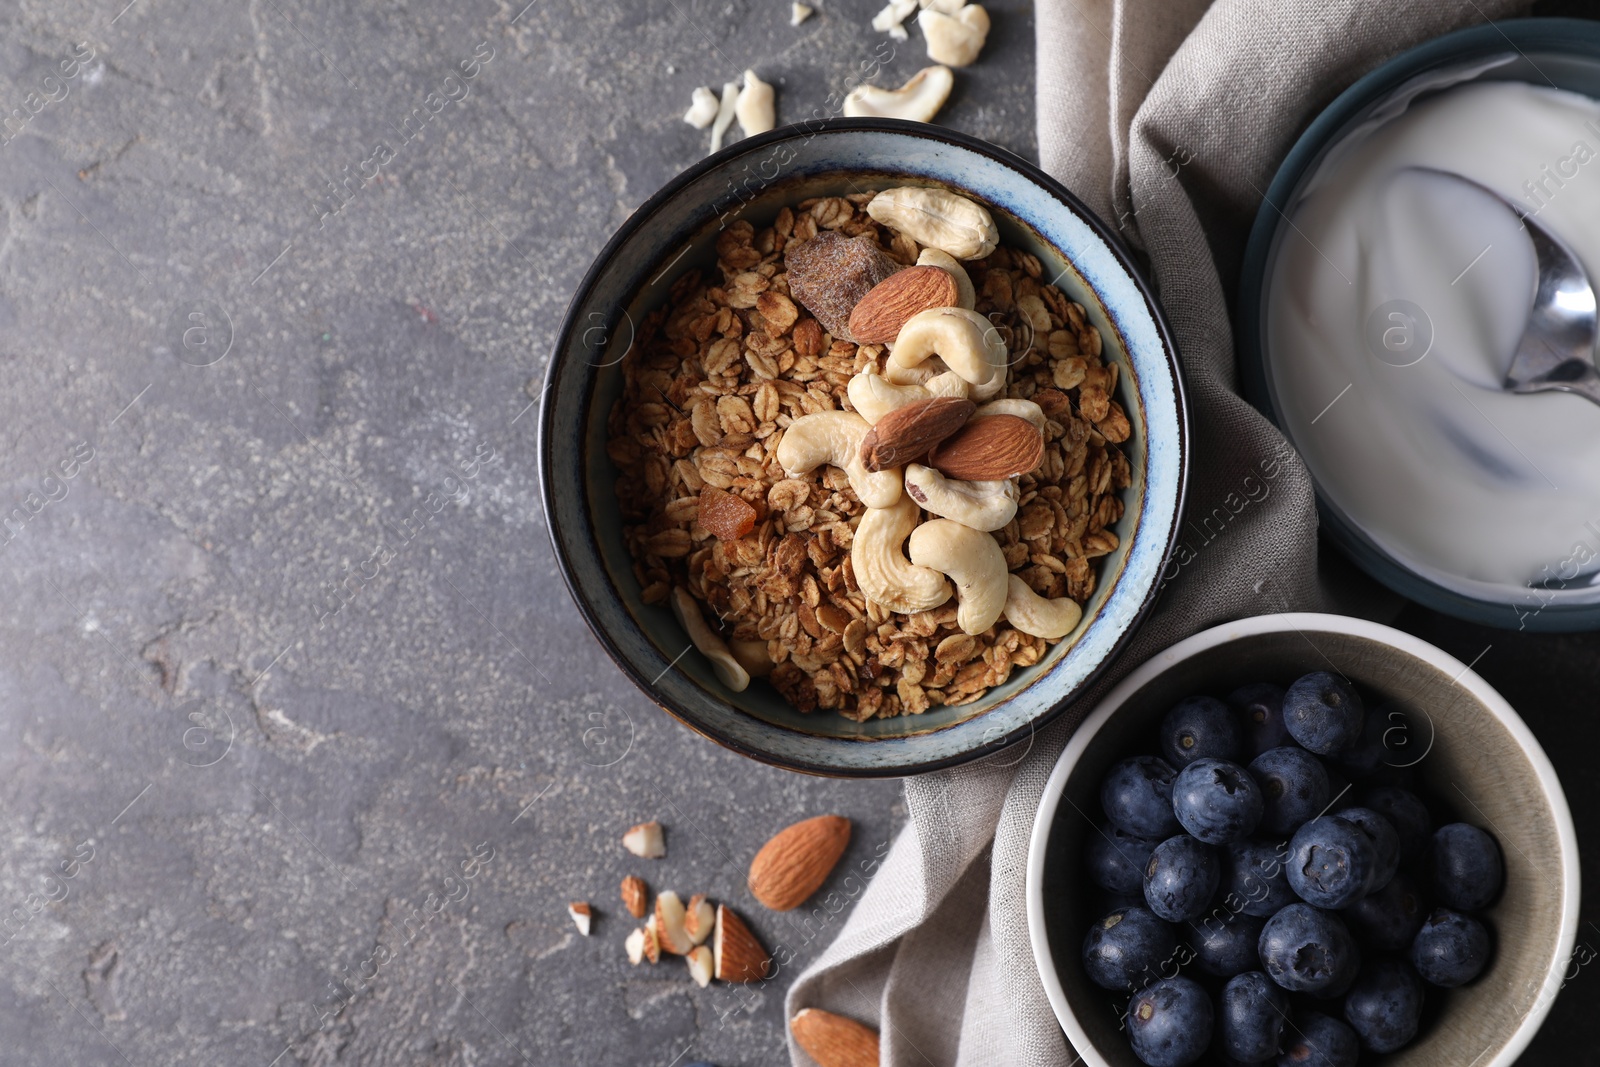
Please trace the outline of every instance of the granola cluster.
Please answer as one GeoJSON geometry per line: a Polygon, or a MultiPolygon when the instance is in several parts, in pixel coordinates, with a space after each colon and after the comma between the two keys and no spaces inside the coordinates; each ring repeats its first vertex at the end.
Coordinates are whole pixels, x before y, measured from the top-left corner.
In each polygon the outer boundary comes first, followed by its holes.
{"type": "MultiPolygon", "coordinates": [[[[853,533],[865,510],[843,470],[828,465],[802,477],[787,477],[774,456],[787,425],[806,414],[852,409],[845,390],[853,374],[884,367],[885,347],[836,340],[789,294],[785,251],[825,230],[871,235],[896,264],[913,265],[922,251],[915,241],[876,222],[863,210],[873,193],[805,200],[760,230],[741,220],[719,235],[715,277],[691,268],[675,281],[668,301],[641,324],[634,347],[623,361],[624,390],[610,414],[608,452],[619,472],[616,489],[635,572],[647,604],[666,604],[675,586],[687,589],[740,661],[751,664],[799,710],[830,709],[856,721],[924,712],[932,706],[968,704],[1006,680],[1013,668],[1035,665],[1055,642],[1023,633],[1002,619],[983,634],[966,634],[955,624],[957,602],[909,616],[886,610],[862,596],[849,561],[853,533]],[[737,496],[755,512],[747,534],[722,540],[698,521],[706,486],[737,496]]],[[[1047,416],[1043,461],[1020,481],[1019,511],[995,535],[1010,570],[1041,596],[1086,601],[1097,586],[1096,559],[1113,551],[1132,471],[1119,445],[1130,438],[1129,418],[1114,398],[1118,365],[1102,361],[1101,335],[1059,289],[1042,281],[1037,257],[1001,246],[984,259],[964,263],[978,295],[976,310],[999,327],[1012,356],[1006,396],[1033,400],[1047,416]]]]}

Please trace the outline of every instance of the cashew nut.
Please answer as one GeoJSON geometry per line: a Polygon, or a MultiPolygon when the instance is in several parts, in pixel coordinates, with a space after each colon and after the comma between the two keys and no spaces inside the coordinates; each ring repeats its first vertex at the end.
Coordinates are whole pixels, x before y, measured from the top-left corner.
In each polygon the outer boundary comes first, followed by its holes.
{"type": "Polygon", "coordinates": [[[940,471],[913,462],[906,467],[904,479],[906,493],[926,511],[984,532],[1001,529],[1014,517],[1018,505],[1018,488],[1014,480],[972,481],[949,479],[940,471]]]}
{"type": "Polygon", "coordinates": [[[1038,404],[1030,400],[1010,398],[1000,398],[982,405],[975,410],[971,418],[1001,414],[1010,414],[1024,419],[1030,422],[1043,433],[1047,433],[1047,418],[1038,404]]]}
{"type": "Polygon", "coordinates": [[[723,147],[724,136],[734,120],[739,89],[736,83],[728,82],[723,85],[718,112],[712,125],[712,135],[710,145],[710,152],[715,153],[723,147]]]}
{"type": "Polygon", "coordinates": [[[949,368],[974,387],[971,393],[972,399],[987,400],[998,394],[1005,386],[1006,345],[993,324],[977,312],[957,307],[927,309],[911,317],[901,328],[886,366],[886,376],[891,383],[902,384],[915,379],[915,368],[930,356],[937,354],[949,368]]]}
{"type": "Polygon", "coordinates": [[[967,4],[951,15],[928,6],[918,18],[924,34],[929,58],[936,62],[958,67],[966,66],[975,61],[983,47],[990,28],[990,20],[985,9],[977,4],[967,4]]]}
{"type": "Polygon", "coordinates": [[[858,498],[867,508],[887,508],[901,498],[902,479],[900,467],[869,473],[860,461],[860,444],[870,428],[866,420],[855,412],[829,411],[807,415],[793,421],[783,434],[775,455],[779,464],[790,477],[804,474],[825,463],[844,469],[858,498]]]}
{"type": "Polygon", "coordinates": [[[886,414],[905,405],[930,398],[931,392],[920,384],[895,385],[869,370],[858,373],[851,378],[847,386],[847,394],[856,411],[870,424],[874,425],[886,414]]]}
{"type": "Polygon", "coordinates": [[[922,385],[932,396],[946,396],[967,399],[973,390],[966,381],[953,371],[946,370],[929,377],[922,385]]]}
{"type": "Polygon", "coordinates": [[[907,235],[923,246],[937,248],[956,258],[965,260],[980,259],[988,255],[997,247],[999,240],[998,230],[989,212],[972,200],[939,188],[914,186],[902,186],[879,192],[867,205],[868,214],[875,220],[907,235]]]}
{"type": "Polygon", "coordinates": [[[747,69],[744,73],[744,86],[736,98],[735,111],[742,130],[746,136],[767,132],[775,126],[774,88],[769,84],[762,81],[753,70],[747,69]]]}
{"type": "Polygon", "coordinates": [[[692,94],[692,105],[684,116],[684,121],[698,129],[703,129],[710,125],[717,115],[719,106],[718,96],[708,87],[697,87],[692,94]]]}
{"type": "Polygon", "coordinates": [[[887,117],[930,122],[946,101],[953,86],[953,74],[947,66],[935,65],[920,70],[898,89],[890,90],[864,84],[852,89],[843,102],[843,114],[848,117],[887,117]]]}
{"type": "Polygon", "coordinates": [[[735,639],[728,642],[730,651],[734,658],[747,672],[752,678],[764,677],[770,673],[775,665],[769,655],[767,642],[760,640],[745,640],[735,639]]]}
{"type": "Polygon", "coordinates": [[[917,265],[928,265],[940,267],[950,273],[956,281],[958,294],[956,305],[971,311],[976,308],[976,292],[970,277],[957,259],[939,248],[928,247],[923,249],[917,261],[917,265]]]}
{"type": "Polygon", "coordinates": [[[1004,615],[1014,628],[1033,636],[1048,639],[1063,637],[1076,626],[1082,617],[1082,610],[1079,604],[1068,597],[1049,599],[1039,596],[1017,575],[1011,573],[1008,577],[1004,615]]]}
{"type": "Polygon", "coordinates": [[[851,544],[850,558],[858,587],[867,599],[888,610],[910,614],[938,607],[950,598],[951,590],[940,571],[913,565],[903,555],[901,546],[914,529],[919,529],[920,508],[908,497],[903,496],[890,508],[869,508],[860,521],[851,544]]]}
{"type": "Polygon", "coordinates": [[[719,680],[732,692],[742,692],[748,687],[750,676],[734,657],[725,642],[708,627],[693,596],[683,587],[674,587],[671,599],[671,607],[680,624],[695,647],[710,661],[719,680]]]}
{"type": "Polygon", "coordinates": [[[797,27],[813,14],[815,9],[808,4],[802,3],[796,0],[791,3],[791,17],[790,26],[797,27]]]}
{"type": "Polygon", "coordinates": [[[910,558],[914,565],[942,572],[955,583],[959,602],[956,623],[966,634],[978,634],[988,630],[999,619],[1007,600],[1007,565],[1001,547],[992,535],[949,519],[940,518],[927,521],[916,527],[909,540],[910,558]]]}
{"type": "Polygon", "coordinates": [[[954,15],[966,4],[968,0],[919,0],[920,8],[930,8],[948,15],[954,15]]]}

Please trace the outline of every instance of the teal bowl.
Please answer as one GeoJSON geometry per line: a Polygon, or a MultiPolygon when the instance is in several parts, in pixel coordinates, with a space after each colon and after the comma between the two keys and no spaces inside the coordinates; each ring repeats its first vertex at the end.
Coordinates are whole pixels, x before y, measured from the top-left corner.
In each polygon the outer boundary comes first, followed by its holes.
{"type": "Polygon", "coordinates": [[[898,776],[958,764],[1016,743],[1065,708],[1117,654],[1156,596],[1184,501],[1188,446],[1184,398],[1174,343],[1155,299],[1115,237],[1068,191],[1029,163],[993,145],[932,125],[887,120],[835,119],[793,126],[744,139],[688,169],[638,208],[598,255],[570,304],[546,378],[539,435],[541,491],[559,568],[585,620],[618,666],[654,701],[688,727],[742,754],[789,769],[832,776],[898,776]],[[1102,334],[1105,357],[1120,364],[1118,395],[1134,430],[1126,450],[1133,473],[1127,512],[1114,529],[1122,545],[1102,562],[1101,579],[1078,628],[1042,659],[970,705],[858,724],[830,712],[800,713],[763,682],[736,694],[722,685],[666,607],[644,605],[625,545],[613,486],[618,475],[605,450],[606,416],[622,387],[621,360],[634,341],[633,327],[664,301],[673,280],[691,266],[714,267],[716,235],[734,220],[767,226],[782,206],[810,197],[876,190],[907,183],[939,185],[983,203],[997,220],[1004,243],[1033,253],[1102,334]]]}
{"type": "MultiPolygon", "coordinates": [[[[1303,132],[1277,171],[1254,221],[1241,273],[1236,324],[1241,376],[1249,401],[1288,434],[1274,386],[1264,340],[1274,260],[1280,245],[1295,234],[1287,217],[1329,153],[1354,129],[1377,118],[1401,101],[1470,81],[1510,80],[1550,86],[1600,98],[1600,22],[1551,18],[1501,21],[1450,33],[1408,50],[1364,76],[1334,100],[1303,132]]],[[[1558,632],[1600,630],[1600,584],[1553,589],[1467,582],[1456,588],[1416,572],[1389,553],[1326,496],[1319,484],[1317,494],[1322,525],[1334,542],[1366,572],[1401,595],[1447,615],[1506,629],[1558,632]]]]}

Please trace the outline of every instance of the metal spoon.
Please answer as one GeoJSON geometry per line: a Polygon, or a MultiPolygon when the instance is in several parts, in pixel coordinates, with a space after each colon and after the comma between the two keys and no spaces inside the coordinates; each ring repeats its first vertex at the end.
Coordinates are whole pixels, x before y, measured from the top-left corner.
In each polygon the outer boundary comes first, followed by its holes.
{"type": "Polygon", "coordinates": [[[1518,214],[1531,241],[1536,257],[1538,281],[1530,316],[1502,386],[1513,393],[1531,393],[1554,390],[1573,392],[1600,405],[1600,371],[1594,363],[1597,332],[1595,292],[1582,265],[1566,245],[1535,221],[1519,204],[1458,173],[1430,168],[1416,168],[1467,183],[1495,197],[1518,214]]]}

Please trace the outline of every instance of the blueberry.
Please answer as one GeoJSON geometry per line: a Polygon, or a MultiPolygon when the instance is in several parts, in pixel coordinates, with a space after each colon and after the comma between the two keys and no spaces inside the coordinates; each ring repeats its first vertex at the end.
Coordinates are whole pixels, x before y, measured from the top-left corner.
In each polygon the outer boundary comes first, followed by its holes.
{"type": "Polygon", "coordinates": [[[1288,842],[1267,843],[1254,841],[1242,841],[1229,844],[1224,850],[1220,888],[1222,903],[1230,908],[1252,916],[1267,917],[1298,899],[1287,881],[1286,865],[1288,853],[1288,842]]]}
{"type": "Polygon", "coordinates": [[[1101,803],[1107,818],[1120,829],[1133,836],[1160,840],[1177,833],[1180,826],[1171,806],[1171,787],[1176,772],[1165,761],[1153,756],[1137,756],[1120,762],[1111,769],[1102,784],[1101,803]]]}
{"type": "Polygon", "coordinates": [[[1301,746],[1319,755],[1330,756],[1345,750],[1361,736],[1364,715],[1362,700],[1350,684],[1331,672],[1315,672],[1301,677],[1288,688],[1284,700],[1284,717],[1289,734],[1301,746]]]}
{"type": "Polygon", "coordinates": [[[1416,794],[1407,789],[1395,786],[1381,785],[1366,789],[1361,796],[1362,805],[1375,811],[1387,818],[1398,833],[1402,858],[1419,861],[1424,857],[1432,835],[1433,823],[1427,807],[1416,794]]]}
{"type": "Polygon", "coordinates": [[[1334,914],[1303,903],[1289,905],[1267,920],[1257,945],[1263,967],[1276,983],[1290,991],[1322,994],[1336,991],[1347,984],[1360,967],[1360,955],[1344,923],[1334,914]]]}
{"type": "Polygon", "coordinates": [[[1339,812],[1332,817],[1359,827],[1371,840],[1375,848],[1375,861],[1369,879],[1367,892],[1372,892],[1387,885],[1397,872],[1399,861],[1399,837],[1390,820],[1370,808],[1352,807],[1339,812]]]}
{"type": "Polygon", "coordinates": [[[1241,716],[1244,755],[1251,758],[1271,749],[1291,743],[1283,715],[1284,688],[1272,683],[1252,683],[1236,690],[1228,696],[1227,701],[1241,716]]]}
{"type": "Polygon", "coordinates": [[[1216,1023],[1220,1049],[1227,1056],[1244,1063],[1260,1063],[1278,1054],[1283,1046],[1288,1014],[1288,996],[1265,974],[1255,969],[1236,975],[1226,984],[1220,997],[1216,1023]]]}
{"type": "Polygon", "coordinates": [[[1344,1004],[1345,1018],[1356,1032],[1364,1047],[1378,1053],[1393,1052],[1405,1046],[1415,1037],[1419,1026],[1423,995],[1422,983],[1408,964],[1390,958],[1380,958],[1369,962],[1350,989],[1344,1004]]]}
{"type": "Polygon", "coordinates": [[[1490,936],[1483,923],[1472,917],[1446,908],[1437,908],[1429,915],[1411,945],[1410,961],[1424,980],[1436,986],[1452,988],[1465,984],[1477,976],[1488,962],[1491,949],[1490,936]]]}
{"type": "Polygon", "coordinates": [[[1347,906],[1366,894],[1376,860],[1376,848],[1371,838],[1356,825],[1328,815],[1302,825],[1290,842],[1287,870],[1289,884],[1301,899],[1320,908],[1335,909],[1347,906]]]}
{"type": "Polygon", "coordinates": [[[1297,1011],[1294,1017],[1294,1024],[1287,1036],[1285,1052],[1276,1060],[1277,1067],[1355,1067],[1359,1057],[1359,1040],[1355,1032],[1342,1021],[1315,1011],[1297,1011]]]}
{"type": "Polygon", "coordinates": [[[1259,967],[1258,940],[1266,919],[1230,912],[1224,908],[1189,923],[1189,943],[1195,954],[1195,962],[1206,973],[1227,978],[1259,967]]]}
{"type": "Polygon", "coordinates": [[[1130,1002],[1126,1023],[1133,1051],[1140,1060],[1151,1067],[1179,1067],[1195,1062],[1204,1054],[1211,1040],[1214,1018],[1211,1000],[1202,987],[1190,979],[1181,976],[1160,980],[1135,995],[1130,1002]]]}
{"type": "Polygon", "coordinates": [[[1428,852],[1430,884],[1434,897],[1445,906],[1464,911],[1475,911],[1484,908],[1499,894],[1504,878],[1503,860],[1495,839],[1485,831],[1465,823],[1452,823],[1441,827],[1434,833],[1428,852]]]}
{"type": "MultiPolygon", "coordinates": [[[[1392,705],[1386,704],[1366,712],[1361,732],[1352,745],[1335,757],[1340,766],[1353,777],[1366,777],[1378,771],[1383,766],[1405,762],[1412,757],[1407,748],[1411,740],[1409,725],[1402,711],[1392,705]]],[[[1420,755],[1421,745],[1416,746],[1420,755]]]]}
{"type": "Polygon", "coordinates": [[[1161,754],[1176,768],[1180,769],[1197,759],[1206,758],[1237,760],[1243,751],[1242,729],[1237,715],[1224,703],[1211,697],[1193,696],[1181,701],[1167,713],[1160,727],[1161,754]]]}
{"type": "Polygon", "coordinates": [[[1092,981],[1103,988],[1121,991],[1131,991],[1159,975],[1164,964],[1173,957],[1177,947],[1176,935],[1172,928],[1142,907],[1133,907],[1109,913],[1091,926],[1084,940],[1082,956],[1085,970],[1092,981]]]}
{"type": "Polygon", "coordinates": [[[1285,746],[1272,749],[1256,757],[1249,765],[1249,772],[1259,784],[1264,801],[1259,829],[1264,835],[1289,836],[1304,823],[1324,813],[1330,799],[1328,773],[1319,759],[1301,748],[1285,746]]]}
{"type": "Polygon", "coordinates": [[[1243,767],[1229,761],[1203,757],[1191,763],[1179,772],[1172,785],[1172,805],[1179,822],[1194,837],[1207,844],[1224,844],[1246,838],[1255,828],[1262,814],[1262,794],[1255,781],[1243,767]]]}
{"type": "Polygon", "coordinates": [[[1329,786],[1329,802],[1324,814],[1332,814],[1356,805],[1355,793],[1349,778],[1336,768],[1323,763],[1329,786]]]}
{"type": "Polygon", "coordinates": [[[1184,922],[1199,917],[1207,909],[1219,885],[1221,864],[1216,850],[1185,834],[1166,839],[1153,850],[1144,872],[1144,892],[1147,905],[1156,916],[1171,922],[1184,922]]]}
{"type": "Polygon", "coordinates": [[[1385,886],[1359,900],[1345,909],[1344,914],[1346,921],[1359,938],[1372,948],[1393,951],[1407,948],[1421,927],[1427,913],[1420,887],[1410,875],[1398,872],[1385,886]]]}
{"type": "Polygon", "coordinates": [[[1099,886],[1113,893],[1132,894],[1142,897],[1143,870],[1158,840],[1135,837],[1124,832],[1109,822],[1100,827],[1098,832],[1091,834],[1085,852],[1085,859],[1091,879],[1099,886]]]}

